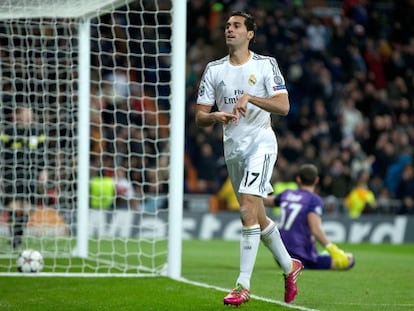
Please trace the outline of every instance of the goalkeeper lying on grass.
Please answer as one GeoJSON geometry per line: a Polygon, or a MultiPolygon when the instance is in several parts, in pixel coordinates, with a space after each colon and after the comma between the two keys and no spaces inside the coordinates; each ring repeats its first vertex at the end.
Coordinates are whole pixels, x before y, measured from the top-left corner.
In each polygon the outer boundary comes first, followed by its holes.
{"type": "Polygon", "coordinates": [[[317,167],[312,164],[304,164],[300,168],[296,178],[299,188],[294,190],[286,190],[278,195],[272,195],[267,197],[264,201],[265,206],[276,206],[281,208],[279,230],[283,241],[289,253],[293,257],[301,260],[306,269],[325,269],[344,270],[353,267],[355,261],[352,254],[346,253],[328,240],[321,226],[321,218],[323,206],[323,200],[314,191],[319,180],[317,167]],[[328,254],[318,254],[315,240],[321,244],[326,250],[328,254]]]}

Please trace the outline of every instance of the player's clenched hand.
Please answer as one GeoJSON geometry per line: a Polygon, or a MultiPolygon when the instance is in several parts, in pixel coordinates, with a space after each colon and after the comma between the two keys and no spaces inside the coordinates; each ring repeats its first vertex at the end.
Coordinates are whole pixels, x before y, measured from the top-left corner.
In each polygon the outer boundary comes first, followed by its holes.
{"type": "Polygon", "coordinates": [[[335,265],[338,269],[344,269],[348,267],[348,258],[344,251],[339,248],[335,245],[335,244],[331,243],[326,246],[326,249],[329,253],[335,265]]]}
{"type": "Polygon", "coordinates": [[[230,113],[218,111],[219,112],[214,112],[214,119],[216,123],[228,124],[228,123],[237,121],[235,115],[230,113]]]}
{"type": "Polygon", "coordinates": [[[243,95],[239,97],[234,107],[233,108],[233,113],[236,117],[237,122],[238,120],[240,115],[244,117],[246,116],[247,112],[247,105],[249,101],[249,95],[247,94],[243,94],[243,95]]]}

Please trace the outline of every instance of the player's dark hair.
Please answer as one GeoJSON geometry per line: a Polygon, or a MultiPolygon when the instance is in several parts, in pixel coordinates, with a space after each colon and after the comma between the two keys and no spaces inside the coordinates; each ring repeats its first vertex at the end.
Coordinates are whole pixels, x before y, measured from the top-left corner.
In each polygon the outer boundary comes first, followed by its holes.
{"type": "Polygon", "coordinates": [[[311,164],[304,164],[300,166],[298,176],[301,180],[302,184],[305,185],[309,186],[314,184],[318,176],[318,169],[315,165],[311,164]]]}
{"type": "Polygon", "coordinates": [[[255,20],[253,16],[245,12],[239,11],[235,11],[237,12],[233,12],[230,16],[240,16],[245,18],[245,23],[246,28],[248,31],[252,31],[255,33],[256,33],[257,27],[255,20]]]}

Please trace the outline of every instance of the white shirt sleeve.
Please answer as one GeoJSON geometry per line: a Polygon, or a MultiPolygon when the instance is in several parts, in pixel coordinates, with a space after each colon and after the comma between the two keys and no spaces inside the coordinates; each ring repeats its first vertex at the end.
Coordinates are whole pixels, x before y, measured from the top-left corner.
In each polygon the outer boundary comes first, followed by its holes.
{"type": "Polygon", "coordinates": [[[269,59],[270,63],[270,66],[266,66],[267,71],[265,77],[266,75],[265,81],[266,87],[271,97],[278,94],[283,93],[288,93],[286,87],[285,80],[281,72],[277,62],[275,58],[270,57],[269,59]]]}

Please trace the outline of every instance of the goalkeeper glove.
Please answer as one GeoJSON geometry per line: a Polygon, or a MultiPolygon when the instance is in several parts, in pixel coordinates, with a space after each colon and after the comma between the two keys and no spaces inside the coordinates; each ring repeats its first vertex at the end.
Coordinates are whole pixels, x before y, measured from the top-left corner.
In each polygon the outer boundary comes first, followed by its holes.
{"type": "Polygon", "coordinates": [[[339,248],[334,244],[333,243],[329,243],[325,248],[329,253],[335,265],[338,269],[345,269],[348,267],[349,261],[347,256],[344,251],[339,248]]]}

